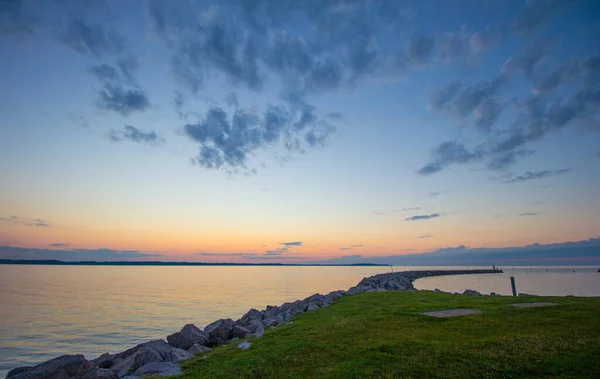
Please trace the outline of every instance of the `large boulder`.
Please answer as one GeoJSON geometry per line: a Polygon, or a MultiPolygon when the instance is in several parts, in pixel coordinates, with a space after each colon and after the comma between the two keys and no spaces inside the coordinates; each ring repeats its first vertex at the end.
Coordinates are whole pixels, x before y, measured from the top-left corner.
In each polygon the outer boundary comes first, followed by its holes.
{"type": "Polygon", "coordinates": [[[100,368],[106,368],[110,367],[111,363],[114,360],[115,356],[108,353],[104,353],[99,357],[91,361],[91,362],[95,367],[100,368]]]}
{"type": "Polygon", "coordinates": [[[236,322],[242,325],[247,325],[251,322],[249,321],[256,319],[261,320],[263,317],[263,313],[253,308],[254,309],[251,309],[245,314],[241,317],[241,319],[236,322]]]}
{"type": "Polygon", "coordinates": [[[274,327],[278,325],[279,325],[280,322],[277,317],[272,316],[265,318],[263,321],[265,327],[274,327]]]}
{"type": "Polygon", "coordinates": [[[308,304],[305,301],[301,300],[296,300],[298,301],[285,303],[280,307],[285,311],[287,312],[291,315],[299,314],[304,312],[308,304]]]}
{"type": "Polygon", "coordinates": [[[233,332],[234,324],[233,320],[229,319],[221,319],[212,323],[205,327],[204,333],[208,334],[209,338],[209,345],[213,346],[225,342],[233,337],[233,332]]]}
{"type": "Polygon", "coordinates": [[[233,336],[235,337],[244,338],[247,334],[251,334],[252,332],[251,330],[247,328],[240,325],[235,325],[233,329],[233,336]]]}
{"type": "Polygon", "coordinates": [[[11,370],[5,378],[18,379],[68,379],[73,377],[82,378],[86,376],[89,372],[93,370],[93,365],[81,355],[63,355],[32,367],[24,368],[23,367],[11,370]]]}
{"type": "Polygon", "coordinates": [[[479,292],[474,290],[468,289],[466,289],[463,293],[463,295],[474,296],[481,296],[483,295],[479,292]]]}
{"type": "Polygon", "coordinates": [[[154,340],[136,346],[121,353],[116,354],[114,360],[109,368],[117,373],[118,376],[121,377],[132,374],[139,368],[150,362],[169,362],[176,363],[194,356],[186,351],[170,345],[162,340],[154,340]]]}
{"type": "Polygon", "coordinates": [[[209,341],[209,336],[204,332],[193,324],[187,324],[178,332],[172,334],[167,337],[167,340],[169,344],[178,348],[187,350],[191,347],[196,344],[207,345],[209,341]]]}
{"type": "Polygon", "coordinates": [[[133,376],[162,376],[167,376],[178,375],[182,374],[181,368],[177,363],[167,362],[150,362],[137,369],[133,374],[133,376]]]}
{"type": "Polygon", "coordinates": [[[119,378],[116,373],[110,370],[111,369],[106,369],[100,368],[102,369],[97,369],[88,373],[85,377],[82,378],[86,379],[119,379],[119,378]]]}
{"type": "Polygon", "coordinates": [[[203,345],[196,344],[187,350],[188,352],[189,353],[194,355],[200,353],[204,353],[211,350],[212,349],[203,345]]]}
{"type": "Polygon", "coordinates": [[[312,302],[310,302],[307,307],[306,310],[308,312],[318,309],[319,307],[316,303],[312,302]]]}

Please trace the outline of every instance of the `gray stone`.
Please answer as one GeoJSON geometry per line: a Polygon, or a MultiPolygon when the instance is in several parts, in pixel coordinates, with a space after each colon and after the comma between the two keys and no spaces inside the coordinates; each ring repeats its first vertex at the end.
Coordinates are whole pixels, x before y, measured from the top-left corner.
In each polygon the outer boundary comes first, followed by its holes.
{"type": "Polygon", "coordinates": [[[474,296],[481,296],[483,295],[479,292],[474,290],[468,289],[463,292],[463,295],[474,296]]]}
{"type": "Polygon", "coordinates": [[[14,377],[19,374],[25,373],[25,372],[29,371],[35,367],[33,366],[22,366],[13,369],[8,372],[6,378],[9,378],[14,377]]]}
{"type": "Polygon", "coordinates": [[[268,317],[263,320],[263,322],[265,327],[270,327],[277,326],[279,323],[279,319],[278,321],[277,317],[268,317]]]}
{"type": "Polygon", "coordinates": [[[427,312],[421,313],[424,315],[442,318],[459,316],[475,314],[482,312],[478,310],[468,309],[449,309],[451,310],[446,310],[427,312]]]}
{"type": "Polygon", "coordinates": [[[309,303],[306,309],[307,313],[308,312],[318,309],[320,307],[315,303],[311,303],[313,302],[309,303]]]}
{"type": "Polygon", "coordinates": [[[192,324],[187,324],[178,332],[172,334],[167,337],[167,340],[169,344],[178,348],[186,350],[195,344],[199,344],[204,345],[208,344],[209,340],[209,336],[199,328],[192,324]]]}
{"type": "Polygon", "coordinates": [[[92,371],[93,367],[92,363],[85,359],[83,355],[63,355],[29,368],[23,367],[11,370],[8,374],[6,378],[19,379],[68,379],[73,377],[82,378],[92,371]]]}
{"type": "Polygon", "coordinates": [[[138,369],[132,374],[135,376],[167,376],[178,375],[182,374],[181,369],[178,364],[169,362],[151,362],[144,365],[138,369]]]}
{"type": "Polygon", "coordinates": [[[243,341],[245,342],[240,343],[237,347],[244,350],[249,348],[250,347],[252,343],[247,341],[243,341]]]}
{"type": "Polygon", "coordinates": [[[136,346],[123,352],[116,354],[110,369],[116,372],[121,377],[131,374],[144,365],[151,362],[170,362],[175,363],[193,356],[186,351],[170,345],[162,340],[154,340],[136,346]]]}
{"type": "Polygon", "coordinates": [[[194,355],[198,353],[204,353],[211,350],[212,349],[203,345],[196,344],[186,351],[189,351],[187,352],[194,355]]]}
{"type": "Polygon", "coordinates": [[[90,372],[83,378],[86,379],[117,379],[119,378],[116,373],[108,369],[101,368],[90,372]]]}
{"type": "Polygon", "coordinates": [[[518,296],[521,297],[528,297],[537,296],[537,295],[525,293],[518,293],[518,296]]]}
{"type": "Polygon", "coordinates": [[[106,368],[110,367],[112,361],[115,357],[112,355],[108,353],[104,353],[99,357],[91,361],[91,362],[95,367],[100,368],[106,368]]]}
{"type": "Polygon", "coordinates": [[[226,341],[233,337],[233,332],[234,324],[233,320],[229,319],[220,319],[208,325],[203,331],[208,334],[210,338],[209,345],[213,345],[213,346],[226,341]]]}
{"type": "Polygon", "coordinates": [[[234,337],[239,337],[243,338],[246,334],[253,332],[251,330],[245,327],[239,325],[235,325],[232,332],[234,337]]]}

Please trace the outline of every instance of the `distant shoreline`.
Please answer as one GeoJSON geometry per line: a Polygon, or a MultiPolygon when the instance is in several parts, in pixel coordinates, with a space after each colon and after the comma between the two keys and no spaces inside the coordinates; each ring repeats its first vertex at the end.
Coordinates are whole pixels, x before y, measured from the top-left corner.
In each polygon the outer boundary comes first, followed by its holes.
{"type": "Polygon", "coordinates": [[[77,266],[325,266],[330,267],[343,266],[347,267],[358,266],[369,266],[385,267],[391,265],[383,264],[368,263],[348,264],[312,264],[272,263],[229,263],[223,262],[219,263],[201,262],[174,262],[152,261],[141,262],[131,261],[71,261],[49,260],[24,260],[0,259],[0,265],[54,265],[77,266]]]}

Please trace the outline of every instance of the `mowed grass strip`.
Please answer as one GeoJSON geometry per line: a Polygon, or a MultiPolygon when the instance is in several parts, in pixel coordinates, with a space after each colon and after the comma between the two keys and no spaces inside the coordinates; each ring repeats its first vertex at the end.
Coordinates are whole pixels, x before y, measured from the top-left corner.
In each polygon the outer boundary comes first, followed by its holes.
{"type": "Polygon", "coordinates": [[[545,298],[537,300],[556,302],[556,307],[516,308],[507,304],[536,301],[535,298],[492,297],[440,294],[427,291],[396,291],[376,293],[366,293],[342,298],[330,307],[295,316],[292,323],[267,331],[261,339],[251,339],[252,345],[248,350],[236,349],[238,342],[216,348],[209,352],[206,359],[197,356],[182,364],[184,372],[183,378],[534,378],[541,377],[564,378],[600,378],[600,298],[545,298]],[[423,312],[455,308],[469,308],[483,311],[478,314],[446,318],[437,318],[419,314],[423,312]]]}

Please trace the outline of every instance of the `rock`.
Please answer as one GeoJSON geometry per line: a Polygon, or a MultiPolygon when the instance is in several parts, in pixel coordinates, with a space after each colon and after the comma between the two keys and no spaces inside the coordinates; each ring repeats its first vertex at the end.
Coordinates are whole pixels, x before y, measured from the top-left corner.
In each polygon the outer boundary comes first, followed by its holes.
{"type": "Polygon", "coordinates": [[[245,327],[239,325],[235,325],[232,332],[234,337],[238,337],[242,338],[247,334],[252,332],[251,330],[245,327]]]}
{"type": "Polygon", "coordinates": [[[6,378],[9,378],[14,377],[19,374],[24,373],[32,369],[33,369],[34,366],[23,366],[12,369],[8,372],[6,378]]]}
{"type": "Polygon", "coordinates": [[[255,319],[251,321],[247,328],[253,332],[253,333],[260,329],[264,329],[264,325],[262,320],[255,319]]]}
{"type": "Polygon", "coordinates": [[[110,367],[111,363],[115,356],[108,353],[104,353],[99,357],[91,361],[91,362],[95,367],[100,368],[106,368],[110,367]]]}
{"type": "Polygon", "coordinates": [[[87,379],[119,379],[119,378],[116,373],[108,369],[101,368],[90,372],[85,376],[82,378],[87,379]]]}
{"type": "Polygon", "coordinates": [[[178,375],[182,374],[181,368],[177,363],[167,362],[151,362],[144,365],[138,369],[132,374],[135,376],[151,376],[149,375],[158,376],[167,376],[178,375]]]}
{"type": "Polygon", "coordinates": [[[326,295],[326,296],[330,297],[334,301],[344,296],[344,294],[340,291],[333,291],[326,295]]]}
{"type": "Polygon", "coordinates": [[[318,309],[320,307],[317,304],[310,302],[306,309],[307,313],[308,312],[318,309]]]}
{"type": "Polygon", "coordinates": [[[187,350],[188,349],[195,344],[206,345],[209,341],[209,336],[199,328],[192,324],[187,324],[178,332],[172,334],[167,337],[167,340],[169,344],[178,348],[187,350]]]}
{"type": "Polygon", "coordinates": [[[85,359],[83,355],[63,355],[32,367],[20,367],[12,370],[8,373],[6,378],[19,379],[68,379],[73,377],[80,378],[84,377],[94,369],[92,363],[85,359]]]}
{"type": "Polygon", "coordinates": [[[291,314],[285,311],[286,312],[282,312],[277,315],[277,318],[280,324],[288,322],[291,320],[292,316],[291,314]]]}
{"type": "Polygon", "coordinates": [[[254,309],[251,309],[245,314],[242,317],[239,321],[240,321],[242,325],[246,325],[250,323],[252,319],[256,319],[260,320],[263,318],[263,314],[259,311],[253,308],[254,309]]]}
{"type": "Polygon", "coordinates": [[[474,296],[480,296],[483,295],[479,292],[474,290],[468,289],[462,293],[463,295],[474,296]]]}
{"type": "Polygon", "coordinates": [[[116,354],[114,359],[110,367],[111,370],[116,372],[119,377],[130,375],[139,368],[150,362],[167,362],[176,363],[185,359],[192,357],[192,354],[186,351],[170,345],[162,340],[154,340],[136,346],[123,352],[116,354]]]}
{"type": "Polygon", "coordinates": [[[299,314],[304,312],[307,306],[307,303],[301,300],[297,301],[283,304],[281,307],[282,309],[291,315],[299,314]]]}
{"type": "Polygon", "coordinates": [[[272,316],[264,319],[263,322],[265,327],[271,327],[279,325],[279,319],[278,321],[277,317],[272,317],[272,316]]]}
{"type": "Polygon", "coordinates": [[[238,337],[235,337],[231,338],[231,339],[226,342],[229,343],[235,342],[240,340],[240,338],[238,337]]]}
{"type": "Polygon", "coordinates": [[[198,353],[204,353],[211,350],[211,348],[198,344],[196,344],[186,351],[189,351],[187,352],[194,355],[198,353]]]}
{"type": "Polygon", "coordinates": [[[240,349],[244,350],[249,348],[250,347],[252,343],[247,341],[243,341],[245,342],[240,343],[237,347],[240,349]]]}
{"type": "Polygon", "coordinates": [[[523,293],[518,293],[518,295],[519,297],[524,296],[536,296],[538,295],[523,293]]]}
{"type": "Polygon", "coordinates": [[[234,324],[233,320],[229,319],[220,319],[210,324],[204,329],[204,333],[206,333],[210,336],[209,345],[213,346],[226,341],[233,337],[232,333],[233,333],[234,324]]]}

